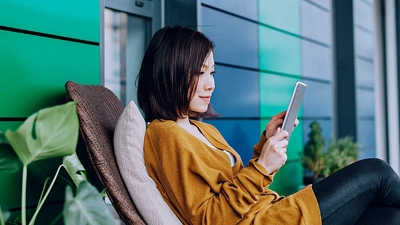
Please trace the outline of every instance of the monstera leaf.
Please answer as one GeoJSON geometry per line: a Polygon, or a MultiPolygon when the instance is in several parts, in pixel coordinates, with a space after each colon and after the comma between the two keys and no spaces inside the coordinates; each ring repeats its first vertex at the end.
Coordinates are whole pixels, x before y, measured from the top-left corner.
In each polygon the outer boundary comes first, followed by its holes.
{"type": "Polygon", "coordinates": [[[20,159],[18,157],[13,150],[10,145],[2,144],[0,144],[0,173],[13,173],[18,171],[22,168],[22,164],[20,159]]]}
{"type": "Polygon", "coordinates": [[[75,185],[78,186],[81,181],[85,181],[87,180],[86,175],[86,171],[84,167],[81,163],[79,159],[76,154],[75,152],[74,154],[66,156],[63,158],[63,162],[64,168],[65,168],[72,179],[75,185]]]}
{"type": "Polygon", "coordinates": [[[76,196],[73,196],[73,192],[69,185],[66,190],[66,195],[64,207],[64,224],[70,224],[107,225],[116,224],[116,223],[112,215],[107,206],[100,196],[100,194],[95,187],[86,181],[81,181],[76,191],[76,196]]]}
{"type": "Polygon", "coordinates": [[[0,129],[0,173],[4,172],[7,173],[12,173],[17,171],[21,169],[22,168],[22,164],[20,160],[12,148],[8,143],[4,135],[0,129]]]}
{"type": "Polygon", "coordinates": [[[79,126],[78,117],[76,111],[76,102],[70,102],[65,104],[47,108],[39,111],[28,118],[15,132],[7,131],[5,136],[23,163],[25,165],[38,160],[74,154],[78,138],[79,126]]]}
{"type": "Polygon", "coordinates": [[[1,203],[0,205],[0,225],[4,225],[10,215],[10,213],[1,203]]]}

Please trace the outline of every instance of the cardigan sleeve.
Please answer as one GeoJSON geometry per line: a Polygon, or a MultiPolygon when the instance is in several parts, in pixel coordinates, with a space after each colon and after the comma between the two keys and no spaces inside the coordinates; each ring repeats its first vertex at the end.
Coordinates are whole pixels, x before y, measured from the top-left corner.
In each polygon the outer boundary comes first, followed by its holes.
{"type": "Polygon", "coordinates": [[[265,129],[261,136],[259,141],[253,148],[253,157],[251,158],[258,158],[260,156],[262,149],[262,148],[264,144],[267,140],[267,138],[265,136],[265,129]]]}
{"type": "Polygon", "coordinates": [[[145,158],[147,170],[156,183],[158,188],[165,199],[174,211],[187,224],[235,224],[242,220],[244,216],[262,195],[267,195],[271,202],[275,201],[280,198],[276,193],[267,189],[272,180],[272,176],[267,175],[267,171],[252,158],[248,166],[240,169],[237,173],[233,175],[227,155],[221,151],[213,150],[196,138],[183,132],[177,125],[162,125],[161,121],[157,126],[150,125],[146,131],[145,142],[145,158]]]}

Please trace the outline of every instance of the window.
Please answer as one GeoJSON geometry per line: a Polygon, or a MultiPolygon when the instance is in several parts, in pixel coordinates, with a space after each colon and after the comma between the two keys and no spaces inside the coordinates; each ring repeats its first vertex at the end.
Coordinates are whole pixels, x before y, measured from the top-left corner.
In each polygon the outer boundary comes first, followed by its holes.
{"type": "Polygon", "coordinates": [[[103,26],[104,32],[102,57],[104,66],[102,70],[102,84],[114,92],[125,106],[132,100],[136,102],[136,78],[139,71],[143,56],[152,34],[156,30],[160,28],[161,9],[159,1],[151,1],[149,0],[132,2],[123,0],[105,1],[103,17],[103,26]]]}

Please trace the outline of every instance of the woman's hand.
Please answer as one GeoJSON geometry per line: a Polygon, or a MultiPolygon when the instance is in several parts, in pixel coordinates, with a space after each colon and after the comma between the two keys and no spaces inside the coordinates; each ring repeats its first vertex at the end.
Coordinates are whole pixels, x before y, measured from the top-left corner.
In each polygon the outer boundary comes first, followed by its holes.
{"type": "Polygon", "coordinates": [[[264,144],[260,155],[257,162],[264,166],[270,175],[271,174],[277,171],[280,167],[284,165],[287,160],[286,149],[288,142],[285,138],[289,137],[288,136],[288,132],[283,130],[283,132],[279,126],[273,136],[269,138],[264,144]]]}
{"type": "MultiPolygon", "coordinates": [[[[271,136],[272,137],[279,127],[282,127],[285,115],[286,115],[286,111],[282,111],[282,112],[272,117],[272,118],[268,123],[265,130],[265,136],[268,140],[271,136]]],[[[297,117],[293,127],[293,128],[297,126],[299,122],[297,117]]]]}
{"type": "Polygon", "coordinates": [[[268,140],[271,136],[272,137],[279,127],[283,127],[282,126],[284,120],[285,114],[286,116],[286,111],[282,111],[282,112],[272,117],[270,121],[268,123],[265,130],[265,136],[268,140]]]}

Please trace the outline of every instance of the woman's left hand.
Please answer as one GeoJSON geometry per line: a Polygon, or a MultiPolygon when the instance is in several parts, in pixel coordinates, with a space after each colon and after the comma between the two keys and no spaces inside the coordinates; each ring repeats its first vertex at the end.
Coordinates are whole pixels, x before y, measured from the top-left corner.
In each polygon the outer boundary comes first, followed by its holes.
{"type": "MultiPolygon", "coordinates": [[[[274,116],[272,118],[268,123],[266,127],[265,134],[265,136],[267,139],[273,136],[279,127],[282,127],[285,115],[286,115],[286,111],[282,111],[281,113],[277,114],[274,116]]],[[[299,123],[298,119],[296,118],[293,128],[297,126],[299,123]]]]}
{"type": "Polygon", "coordinates": [[[283,127],[282,126],[284,120],[285,114],[286,116],[286,111],[282,111],[282,112],[272,117],[270,121],[268,123],[265,130],[265,137],[268,139],[273,136],[279,127],[283,127]]]}

